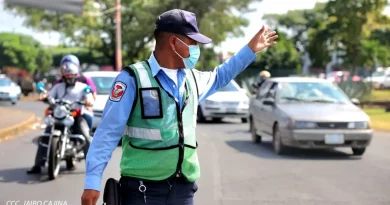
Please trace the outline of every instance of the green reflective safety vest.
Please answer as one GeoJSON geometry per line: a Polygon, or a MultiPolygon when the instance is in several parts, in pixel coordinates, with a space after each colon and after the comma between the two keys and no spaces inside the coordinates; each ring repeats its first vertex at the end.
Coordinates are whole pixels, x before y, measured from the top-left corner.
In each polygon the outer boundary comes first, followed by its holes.
{"type": "Polygon", "coordinates": [[[130,68],[135,75],[137,91],[135,106],[128,120],[127,125],[122,138],[122,157],[120,165],[122,175],[125,176],[149,180],[163,180],[180,173],[184,175],[191,183],[200,177],[200,170],[198,158],[196,150],[197,144],[195,133],[196,123],[196,116],[198,105],[198,94],[196,81],[191,70],[186,70],[185,92],[183,94],[183,107],[181,110],[179,105],[172,96],[163,89],[157,79],[152,74],[150,67],[146,62],[130,65],[130,68]]]}

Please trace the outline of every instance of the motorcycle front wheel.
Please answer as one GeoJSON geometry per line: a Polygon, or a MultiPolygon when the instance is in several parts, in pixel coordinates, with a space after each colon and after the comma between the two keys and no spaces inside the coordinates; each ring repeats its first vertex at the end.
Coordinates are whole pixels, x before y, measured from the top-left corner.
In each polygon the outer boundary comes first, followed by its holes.
{"type": "Polygon", "coordinates": [[[58,175],[60,170],[60,160],[61,162],[60,155],[60,148],[61,148],[58,137],[53,137],[51,142],[51,146],[49,148],[49,156],[48,169],[49,179],[52,180],[56,178],[57,178],[58,175]]]}

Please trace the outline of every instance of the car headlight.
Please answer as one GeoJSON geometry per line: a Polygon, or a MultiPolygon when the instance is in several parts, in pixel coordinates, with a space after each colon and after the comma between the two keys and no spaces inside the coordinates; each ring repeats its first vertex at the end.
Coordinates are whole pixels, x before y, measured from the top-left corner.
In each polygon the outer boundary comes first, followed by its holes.
{"type": "Polygon", "coordinates": [[[317,126],[318,125],[314,122],[302,121],[295,121],[295,128],[300,129],[307,129],[316,128],[317,126]]]}
{"type": "Polygon", "coordinates": [[[246,100],[242,102],[244,106],[245,105],[249,105],[249,100],[246,100]]]}
{"type": "Polygon", "coordinates": [[[220,103],[216,101],[207,100],[206,99],[205,104],[210,105],[217,105],[220,103]]]}
{"type": "Polygon", "coordinates": [[[348,123],[348,128],[351,129],[368,129],[369,127],[369,123],[367,122],[352,122],[348,123]]]}

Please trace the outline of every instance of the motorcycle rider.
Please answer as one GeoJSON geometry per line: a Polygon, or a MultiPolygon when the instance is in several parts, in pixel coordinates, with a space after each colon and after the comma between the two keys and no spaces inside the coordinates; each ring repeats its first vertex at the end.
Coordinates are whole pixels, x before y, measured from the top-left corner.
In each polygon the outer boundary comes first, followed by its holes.
{"type": "MultiPolygon", "coordinates": [[[[64,64],[61,68],[62,72],[62,76],[63,82],[57,84],[49,91],[48,96],[55,99],[61,99],[68,100],[73,102],[80,101],[85,101],[85,106],[92,106],[94,101],[93,97],[91,93],[86,93],[85,89],[89,86],[83,83],[75,81],[79,74],[79,68],[74,64],[69,62],[64,64]]],[[[75,118],[75,121],[73,126],[74,134],[82,134],[86,139],[86,143],[83,149],[85,157],[88,151],[91,140],[90,134],[90,129],[85,118],[81,116],[75,118]]],[[[47,148],[39,144],[38,149],[36,154],[35,163],[31,169],[27,171],[28,174],[41,173],[41,166],[44,166],[45,162],[44,158],[47,152],[47,148]]],[[[46,127],[45,133],[50,133],[52,127],[46,127]]],[[[75,107],[83,108],[83,106],[75,104],[75,107]]]]}
{"type": "MultiPolygon", "coordinates": [[[[80,62],[76,55],[70,54],[68,54],[62,57],[60,64],[61,66],[69,62],[75,64],[79,69],[79,75],[77,79],[78,82],[81,82],[86,84],[90,86],[91,88],[94,100],[96,100],[97,93],[96,91],[96,87],[92,79],[88,77],[83,75],[80,66],[80,62]]],[[[86,107],[87,111],[85,112],[84,112],[83,116],[87,121],[90,128],[92,128],[93,122],[93,112],[92,107],[86,107]]],[[[62,82],[62,78],[60,78],[54,83],[56,84],[62,82]]]]}

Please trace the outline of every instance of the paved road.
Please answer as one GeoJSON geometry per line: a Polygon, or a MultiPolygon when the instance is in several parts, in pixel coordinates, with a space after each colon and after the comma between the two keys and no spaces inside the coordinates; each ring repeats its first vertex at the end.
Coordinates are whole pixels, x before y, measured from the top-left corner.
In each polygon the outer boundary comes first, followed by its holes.
{"type": "MultiPolygon", "coordinates": [[[[286,205],[302,204],[307,205],[390,205],[390,135],[386,133],[377,133],[370,147],[362,158],[351,156],[350,149],[343,149],[335,151],[305,151],[295,150],[288,156],[278,156],[273,153],[269,139],[263,145],[255,145],[250,142],[247,124],[242,124],[237,121],[229,121],[224,123],[214,124],[199,124],[198,128],[199,148],[199,156],[201,164],[201,178],[198,182],[199,190],[196,195],[196,204],[203,205],[255,205],[259,204],[286,205]]],[[[38,132],[36,131],[0,144],[0,205],[5,204],[5,200],[43,200],[62,201],[66,200],[68,205],[80,204],[80,198],[83,188],[85,168],[84,162],[80,164],[77,170],[73,172],[63,172],[56,181],[47,181],[47,175],[37,176],[27,176],[24,171],[33,163],[36,146],[33,141],[38,132]]],[[[109,177],[119,177],[119,170],[118,166],[121,152],[119,147],[115,152],[105,172],[103,182],[109,177]]]]}

